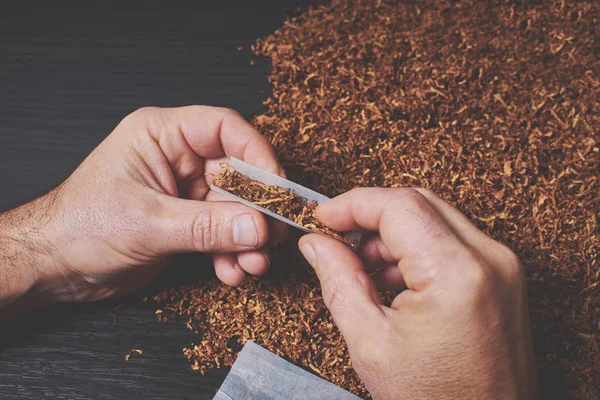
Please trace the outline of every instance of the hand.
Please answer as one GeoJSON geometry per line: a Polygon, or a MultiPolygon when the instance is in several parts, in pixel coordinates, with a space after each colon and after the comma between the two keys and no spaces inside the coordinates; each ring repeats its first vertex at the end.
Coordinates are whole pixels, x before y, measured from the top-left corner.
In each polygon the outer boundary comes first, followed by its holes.
{"type": "Polygon", "coordinates": [[[282,170],[270,145],[259,133],[238,114],[228,109],[194,106],[174,109],[145,108],[128,115],[60,187],[40,199],[0,216],[0,242],[7,243],[4,257],[0,250],[0,269],[12,269],[20,272],[10,278],[12,290],[0,290],[13,295],[35,288],[47,292],[54,301],[84,301],[102,299],[133,290],[150,281],[164,268],[176,253],[189,252],[213,253],[216,274],[225,284],[240,285],[246,273],[258,275],[265,273],[270,265],[266,248],[270,234],[272,242],[284,240],[287,230],[282,224],[272,224],[271,231],[263,214],[235,202],[225,201],[209,189],[210,175],[221,172],[220,163],[232,155],[264,169],[283,175],[282,170]]]}
{"type": "Polygon", "coordinates": [[[428,190],[364,188],[354,190],[324,203],[317,210],[317,218],[330,227],[340,231],[365,230],[378,233],[363,242],[358,256],[342,243],[320,235],[305,235],[300,241],[301,251],[314,268],[322,285],[324,300],[347,343],[354,368],[375,399],[448,399],[452,398],[509,399],[535,397],[537,392],[523,271],[519,261],[512,251],[483,234],[458,211],[428,190]],[[403,289],[389,307],[385,306],[377,289],[403,289]]]}

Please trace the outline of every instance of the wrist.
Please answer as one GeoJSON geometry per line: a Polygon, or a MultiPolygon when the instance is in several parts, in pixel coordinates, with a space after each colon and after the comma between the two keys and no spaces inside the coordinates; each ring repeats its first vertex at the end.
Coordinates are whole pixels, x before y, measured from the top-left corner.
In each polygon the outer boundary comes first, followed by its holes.
{"type": "Polygon", "coordinates": [[[60,275],[59,261],[60,257],[55,246],[58,228],[56,216],[59,210],[58,203],[60,199],[60,189],[56,189],[51,192],[29,203],[0,215],[0,306],[3,314],[20,312],[14,308],[35,308],[53,302],[53,288],[56,284],[60,275]]]}

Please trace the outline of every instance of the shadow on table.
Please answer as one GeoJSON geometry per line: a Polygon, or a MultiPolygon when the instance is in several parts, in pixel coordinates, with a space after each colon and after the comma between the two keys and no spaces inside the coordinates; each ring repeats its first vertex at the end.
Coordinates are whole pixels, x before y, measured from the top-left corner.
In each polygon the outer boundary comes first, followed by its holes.
{"type": "Polygon", "coordinates": [[[151,297],[164,289],[180,287],[200,280],[215,279],[214,269],[209,257],[199,254],[186,254],[178,257],[174,264],[168,268],[156,279],[147,286],[127,295],[104,301],[85,303],[60,304],[50,306],[27,313],[12,321],[2,322],[0,333],[0,351],[13,347],[19,347],[39,336],[58,330],[67,330],[71,328],[76,332],[78,322],[87,318],[92,314],[97,318],[104,313],[108,322],[117,322],[119,314],[123,313],[140,317],[147,317],[149,321],[155,321],[156,304],[151,301],[145,303],[141,300],[146,297],[151,297]]]}

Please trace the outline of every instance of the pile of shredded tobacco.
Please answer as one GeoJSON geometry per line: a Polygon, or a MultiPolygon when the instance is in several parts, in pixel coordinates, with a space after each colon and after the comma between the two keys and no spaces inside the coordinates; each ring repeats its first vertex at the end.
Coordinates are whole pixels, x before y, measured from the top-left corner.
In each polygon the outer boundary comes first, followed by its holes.
{"type": "Polygon", "coordinates": [[[222,173],[214,177],[213,185],[222,189],[243,199],[284,217],[314,232],[318,232],[332,237],[345,243],[349,244],[350,240],[337,232],[329,228],[319,221],[315,214],[318,204],[314,201],[310,201],[288,189],[272,185],[266,185],[263,183],[252,179],[231,168],[224,166],[222,173]]]}
{"type": "MultiPolygon", "coordinates": [[[[431,188],[457,207],[490,236],[514,249],[526,268],[534,345],[543,397],[600,398],[600,1],[446,1],[334,0],[329,4],[317,6],[290,20],[270,36],[256,42],[255,53],[270,58],[273,93],[265,103],[268,110],[252,122],[271,142],[291,179],[331,197],[357,186],[418,186],[431,188]]],[[[361,396],[368,395],[352,369],[346,347],[323,303],[317,281],[290,242],[276,254],[269,275],[251,279],[239,288],[229,288],[212,279],[162,293],[155,298],[177,315],[189,318],[188,327],[198,333],[198,341],[184,351],[194,367],[200,371],[232,364],[241,345],[249,338],[272,351],[361,396]]]]}

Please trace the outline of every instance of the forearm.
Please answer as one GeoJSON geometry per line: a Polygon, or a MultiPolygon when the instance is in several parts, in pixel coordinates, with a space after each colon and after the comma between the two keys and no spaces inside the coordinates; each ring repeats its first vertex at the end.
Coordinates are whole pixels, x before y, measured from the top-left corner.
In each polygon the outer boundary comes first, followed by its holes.
{"type": "Polygon", "coordinates": [[[30,309],[48,302],[47,289],[44,277],[51,276],[56,269],[58,255],[53,244],[53,239],[56,221],[55,216],[60,205],[60,190],[55,190],[35,200],[15,209],[0,214],[0,319],[14,313],[25,306],[30,309]]]}

